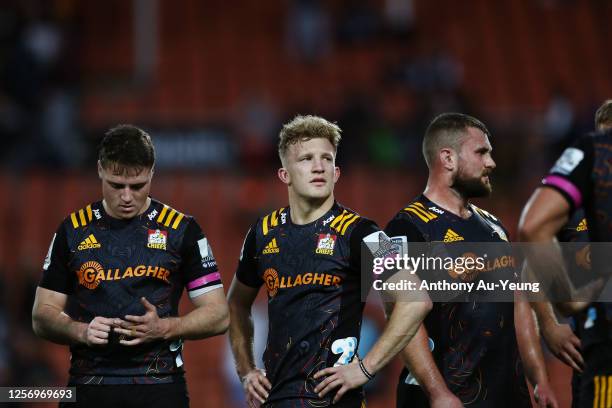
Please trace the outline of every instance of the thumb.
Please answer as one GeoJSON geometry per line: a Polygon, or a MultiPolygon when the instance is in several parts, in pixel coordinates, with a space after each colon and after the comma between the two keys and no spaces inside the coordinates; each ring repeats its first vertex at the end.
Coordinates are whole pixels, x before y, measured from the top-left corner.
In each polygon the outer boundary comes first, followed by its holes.
{"type": "Polygon", "coordinates": [[[156,308],[154,305],[147,301],[148,300],[144,297],[142,297],[141,300],[141,302],[147,311],[151,311],[156,312],[156,308]]]}

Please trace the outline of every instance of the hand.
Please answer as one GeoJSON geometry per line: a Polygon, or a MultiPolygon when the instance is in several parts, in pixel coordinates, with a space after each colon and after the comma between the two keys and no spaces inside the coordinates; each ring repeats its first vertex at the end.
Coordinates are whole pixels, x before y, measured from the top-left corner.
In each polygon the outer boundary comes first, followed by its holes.
{"type": "Polygon", "coordinates": [[[534,386],[534,398],[538,405],[538,408],[558,408],[559,406],[554,394],[550,386],[547,382],[543,382],[534,386]]]}
{"type": "Polygon", "coordinates": [[[579,349],[581,345],[580,339],[575,336],[568,324],[558,324],[556,323],[545,326],[541,332],[551,352],[560,360],[577,371],[581,373],[584,365],[584,361],[580,352],[579,349]]]}
{"type": "Polygon", "coordinates": [[[118,327],[114,328],[116,332],[132,338],[130,340],[122,339],[118,343],[127,346],[133,346],[153,341],[157,339],[164,338],[168,331],[169,319],[160,319],[157,313],[156,307],[147,301],[143,296],[141,302],[146,310],[145,314],[140,316],[126,315],[125,320],[119,319],[115,319],[118,327]]]}
{"type": "Polygon", "coordinates": [[[429,401],[430,405],[430,408],[463,408],[464,406],[461,400],[456,396],[449,391],[445,393],[438,396],[430,397],[429,401]]]}
{"type": "Polygon", "coordinates": [[[324,380],[315,387],[314,392],[318,394],[321,398],[334,389],[341,387],[336,393],[332,403],[338,402],[345,393],[351,389],[356,388],[366,383],[368,379],[362,371],[356,358],[350,364],[333,367],[323,369],[314,374],[313,378],[316,379],[326,376],[324,380]]]}
{"type": "Polygon", "coordinates": [[[111,331],[114,326],[114,319],[97,316],[90,322],[86,329],[84,333],[83,340],[87,346],[91,347],[97,345],[104,345],[108,344],[109,335],[111,331]]]}
{"type": "Polygon", "coordinates": [[[263,404],[267,398],[272,387],[271,383],[266,377],[265,371],[260,369],[255,368],[248,372],[242,379],[243,388],[246,394],[249,406],[254,406],[256,400],[263,404]]]}

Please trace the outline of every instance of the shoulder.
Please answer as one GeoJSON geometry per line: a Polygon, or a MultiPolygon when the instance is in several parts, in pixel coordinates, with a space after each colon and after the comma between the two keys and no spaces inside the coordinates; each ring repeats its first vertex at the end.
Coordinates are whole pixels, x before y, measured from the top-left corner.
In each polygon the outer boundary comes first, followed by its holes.
{"type": "Polygon", "coordinates": [[[395,218],[411,220],[415,224],[427,224],[438,221],[440,216],[445,211],[435,206],[430,205],[422,200],[417,198],[410,203],[405,207],[399,211],[395,218]]]}
{"type": "Polygon", "coordinates": [[[339,234],[339,235],[348,237],[352,235],[354,231],[361,231],[378,229],[378,228],[375,222],[362,216],[355,211],[338,203],[334,216],[329,223],[330,228],[339,234]]]}
{"type": "Polygon", "coordinates": [[[475,204],[470,204],[471,208],[476,214],[484,219],[488,223],[501,239],[505,241],[509,241],[508,237],[509,233],[499,218],[489,212],[474,205],[475,204]]]}
{"type": "Polygon", "coordinates": [[[257,236],[266,236],[276,229],[280,225],[286,224],[287,220],[287,207],[281,207],[257,219],[257,220],[251,229],[255,232],[257,236]]]}
{"type": "Polygon", "coordinates": [[[62,224],[68,231],[73,230],[78,230],[83,228],[92,223],[93,221],[101,219],[102,215],[101,214],[100,208],[102,205],[102,201],[90,203],[83,207],[69,214],[64,220],[62,224]]]}
{"type": "Polygon", "coordinates": [[[176,230],[184,229],[195,221],[192,216],[190,216],[168,205],[152,199],[151,205],[144,215],[150,221],[157,224],[157,227],[176,230]]]}

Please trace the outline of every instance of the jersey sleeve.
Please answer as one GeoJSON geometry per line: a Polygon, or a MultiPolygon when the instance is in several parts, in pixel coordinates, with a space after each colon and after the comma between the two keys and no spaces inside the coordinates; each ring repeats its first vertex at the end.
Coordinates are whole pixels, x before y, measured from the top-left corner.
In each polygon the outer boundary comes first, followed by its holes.
{"type": "Polygon", "coordinates": [[[194,219],[190,219],[189,225],[187,225],[181,249],[182,263],[182,271],[187,290],[190,298],[195,298],[212,290],[217,288],[222,287],[221,277],[209,242],[199,225],[194,219]]]}
{"type": "Polygon", "coordinates": [[[425,238],[419,229],[415,226],[413,222],[405,218],[396,217],[391,220],[385,228],[385,231],[388,236],[392,238],[399,237],[405,237],[407,242],[425,242],[425,238]]]}
{"type": "MultiPolygon", "coordinates": [[[[362,221],[357,224],[351,233],[349,242],[350,250],[350,258],[349,262],[352,268],[357,271],[360,271],[362,262],[362,256],[361,252],[362,248],[362,243],[365,243],[366,238],[372,234],[374,234],[380,230],[377,224],[373,221],[366,219],[362,219],[362,221]]],[[[366,258],[371,261],[370,257],[366,258]]]]}
{"type": "Polygon", "coordinates": [[[73,292],[75,275],[71,273],[68,264],[70,256],[70,252],[67,240],[67,236],[63,222],[53,236],[43,266],[43,275],[39,286],[43,288],[69,295],[73,292]]]}
{"type": "Polygon", "coordinates": [[[243,243],[236,273],[236,277],[241,283],[254,288],[259,288],[264,283],[257,273],[256,250],[256,226],[253,226],[248,232],[243,243]]]}
{"type": "Polygon", "coordinates": [[[591,177],[594,161],[594,157],[593,138],[589,135],[580,138],[571,146],[566,149],[562,154],[548,174],[542,181],[542,185],[553,188],[562,194],[566,199],[572,208],[572,211],[582,206],[583,202],[583,198],[589,196],[592,186],[591,177]]]}

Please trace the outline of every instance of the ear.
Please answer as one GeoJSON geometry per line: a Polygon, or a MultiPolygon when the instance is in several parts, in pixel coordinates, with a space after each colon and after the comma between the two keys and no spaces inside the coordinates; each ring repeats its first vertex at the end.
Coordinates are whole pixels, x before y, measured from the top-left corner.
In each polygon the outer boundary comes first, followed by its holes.
{"type": "Polygon", "coordinates": [[[97,170],[99,178],[102,179],[102,174],[103,168],[99,160],[97,162],[97,170]]]}
{"type": "Polygon", "coordinates": [[[449,171],[455,170],[457,165],[458,157],[456,153],[453,149],[447,148],[442,148],[439,152],[439,159],[443,168],[449,171]]]}
{"type": "Polygon", "coordinates": [[[335,184],[338,180],[341,174],[340,168],[339,167],[335,167],[334,170],[334,182],[335,184]]]}
{"type": "Polygon", "coordinates": [[[285,184],[290,185],[291,183],[290,177],[289,173],[286,168],[282,167],[278,169],[277,174],[278,178],[285,184]]]}

